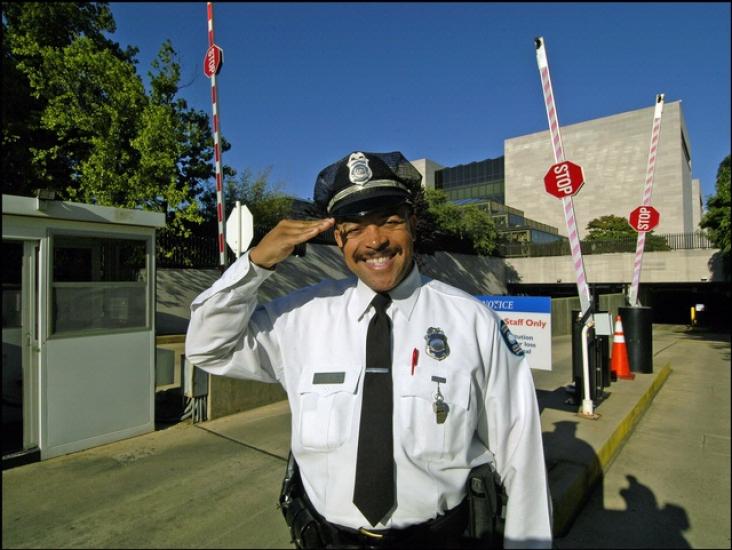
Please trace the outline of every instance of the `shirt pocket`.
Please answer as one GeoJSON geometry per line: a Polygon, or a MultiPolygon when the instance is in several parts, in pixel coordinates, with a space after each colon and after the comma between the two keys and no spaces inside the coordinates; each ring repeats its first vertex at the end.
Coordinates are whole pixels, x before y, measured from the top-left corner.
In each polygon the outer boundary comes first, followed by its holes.
{"type": "Polygon", "coordinates": [[[299,409],[298,428],[301,445],[308,450],[326,452],[340,447],[351,437],[354,411],[357,399],[357,390],[360,377],[360,368],[335,368],[319,367],[305,369],[298,385],[299,409]]]}
{"type": "Polygon", "coordinates": [[[439,384],[440,393],[449,409],[444,423],[438,425],[433,407],[438,386],[429,376],[406,377],[401,381],[399,405],[403,428],[402,438],[407,454],[416,459],[426,461],[451,460],[460,452],[465,450],[471,441],[475,427],[473,423],[470,399],[471,391],[471,378],[460,372],[442,376],[447,381],[439,384]]]}

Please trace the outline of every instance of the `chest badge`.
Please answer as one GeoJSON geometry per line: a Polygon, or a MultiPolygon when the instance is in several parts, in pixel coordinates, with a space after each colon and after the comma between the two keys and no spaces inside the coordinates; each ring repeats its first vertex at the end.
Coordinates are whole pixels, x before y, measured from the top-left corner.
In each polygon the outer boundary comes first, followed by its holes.
{"type": "Polygon", "coordinates": [[[446,336],[440,328],[429,327],[425,336],[427,354],[431,357],[438,360],[443,360],[449,355],[450,351],[446,336]]]}

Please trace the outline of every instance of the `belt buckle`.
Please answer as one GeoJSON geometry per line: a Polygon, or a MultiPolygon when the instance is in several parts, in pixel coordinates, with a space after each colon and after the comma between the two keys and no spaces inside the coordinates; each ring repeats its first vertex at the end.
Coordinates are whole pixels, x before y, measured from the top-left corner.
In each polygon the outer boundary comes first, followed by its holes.
{"type": "Polygon", "coordinates": [[[364,535],[368,537],[374,538],[380,540],[384,538],[384,536],[385,535],[374,532],[368,530],[362,527],[361,526],[358,530],[359,533],[364,535]]]}

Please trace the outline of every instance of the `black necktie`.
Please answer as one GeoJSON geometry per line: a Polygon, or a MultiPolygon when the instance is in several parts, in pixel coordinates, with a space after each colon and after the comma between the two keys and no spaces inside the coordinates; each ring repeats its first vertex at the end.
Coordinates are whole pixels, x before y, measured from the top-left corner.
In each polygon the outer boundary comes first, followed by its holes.
{"type": "Polygon", "coordinates": [[[385,311],[392,299],[386,294],[377,294],[372,301],[375,313],[368,326],[366,349],[366,373],[364,379],[353,503],[374,527],[393,508],[395,499],[392,416],[393,405],[391,363],[391,322],[385,311]]]}

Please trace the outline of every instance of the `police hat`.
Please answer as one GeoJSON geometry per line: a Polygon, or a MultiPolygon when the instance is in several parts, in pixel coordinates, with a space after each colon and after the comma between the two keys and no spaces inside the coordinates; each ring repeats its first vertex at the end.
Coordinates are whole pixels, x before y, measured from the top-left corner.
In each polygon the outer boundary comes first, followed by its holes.
{"type": "Polygon", "coordinates": [[[373,153],[356,151],[323,169],[318,175],[314,189],[314,201],[319,209],[329,217],[348,217],[365,215],[374,210],[406,203],[411,204],[414,194],[420,188],[422,176],[400,152],[382,153],[373,153]]]}

